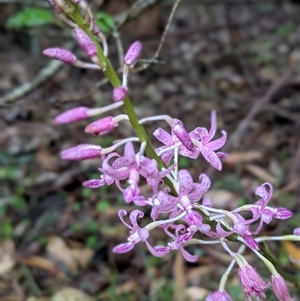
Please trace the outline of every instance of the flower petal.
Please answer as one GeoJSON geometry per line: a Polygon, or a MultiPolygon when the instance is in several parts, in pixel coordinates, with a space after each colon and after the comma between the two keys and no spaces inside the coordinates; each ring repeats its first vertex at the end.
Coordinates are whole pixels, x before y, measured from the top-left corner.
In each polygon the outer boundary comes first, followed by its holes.
{"type": "Polygon", "coordinates": [[[115,253],[125,253],[132,250],[133,249],[135,244],[132,242],[126,242],[128,243],[123,243],[116,246],[112,249],[112,252],[115,253]]]}
{"type": "Polygon", "coordinates": [[[186,195],[190,192],[193,187],[193,180],[190,174],[187,170],[180,170],[178,174],[179,181],[180,185],[179,190],[179,196],[186,195]]]}
{"type": "Polygon", "coordinates": [[[85,181],[83,184],[83,186],[94,189],[97,188],[101,187],[107,184],[104,180],[105,179],[90,179],[92,180],[85,181]]]}
{"type": "Polygon", "coordinates": [[[221,170],[222,168],[222,164],[219,158],[214,152],[210,150],[205,147],[203,147],[200,149],[201,153],[207,162],[212,165],[212,166],[218,170],[221,170]]]}
{"type": "Polygon", "coordinates": [[[161,142],[165,145],[170,146],[174,143],[173,142],[171,135],[161,128],[157,128],[153,133],[154,138],[155,137],[161,142]]]}
{"type": "Polygon", "coordinates": [[[213,151],[220,149],[225,144],[227,137],[227,133],[224,131],[222,131],[223,136],[220,138],[216,140],[210,142],[204,145],[207,147],[207,148],[213,151]]]}

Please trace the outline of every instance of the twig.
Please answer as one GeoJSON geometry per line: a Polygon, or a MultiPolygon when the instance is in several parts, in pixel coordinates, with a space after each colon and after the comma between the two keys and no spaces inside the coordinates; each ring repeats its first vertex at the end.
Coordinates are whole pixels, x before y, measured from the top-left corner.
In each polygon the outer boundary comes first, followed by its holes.
{"type": "Polygon", "coordinates": [[[134,69],[135,74],[136,73],[146,69],[147,68],[156,61],[159,55],[163,45],[165,38],[170,26],[176,10],[181,0],[176,0],[173,6],[167,23],[163,33],[156,51],[154,55],[149,61],[149,62],[145,64],[139,68],[134,69]]]}
{"type": "Polygon", "coordinates": [[[145,11],[155,5],[158,1],[159,0],[137,0],[131,5],[129,9],[125,11],[120,13],[114,17],[115,21],[117,25],[117,29],[118,29],[123,26],[127,22],[137,18],[138,17],[145,11]]]}
{"type": "MultiPolygon", "coordinates": [[[[290,182],[295,174],[297,174],[297,170],[299,173],[300,161],[300,155],[299,157],[300,151],[300,136],[299,132],[300,128],[298,123],[298,132],[297,136],[298,144],[296,152],[294,157],[291,163],[289,170],[288,177],[287,176],[288,182],[290,182]]],[[[299,178],[299,182],[300,184],[300,180],[299,178]]]]}
{"type": "Polygon", "coordinates": [[[160,42],[156,51],[154,55],[155,60],[159,55],[160,52],[165,39],[167,33],[171,24],[173,18],[176,10],[178,6],[181,1],[182,0],[176,0],[176,1],[173,6],[171,12],[166,26],[162,36],[160,42]]]}
{"type": "Polygon", "coordinates": [[[274,96],[284,85],[290,77],[292,72],[292,70],[288,69],[284,74],[275,81],[267,91],[261,98],[257,99],[255,103],[249,112],[241,122],[235,131],[232,133],[230,138],[223,149],[223,151],[227,151],[234,146],[236,146],[239,141],[250,123],[261,109],[263,105],[270,101],[274,96]]]}
{"type": "Polygon", "coordinates": [[[7,94],[0,98],[0,106],[5,106],[14,101],[26,95],[48,79],[56,73],[64,64],[63,62],[54,60],[51,60],[49,64],[45,67],[41,69],[39,73],[31,82],[27,82],[17,87],[7,94]]]}
{"type": "Polygon", "coordinates": [[[59,232],[63,230],[68,224],[68,222],[71,216],[74,202],[74,198],[73,196],[69,196],[68,198],[67,196],[67,204],[66,208],[61,217],[56,229],[59,232]]]}
{"type": "Polygon", "coordinates": [[[120,68],[122,68],[124,63],[123,64],[124,53],[123,46],[121,41],[119,32],[118,31],[114,29],[112,33],[113,38],[115,39],[118,53],[119,63],[120,68]]]}
{"type": "Polygon", "coordinates": [[[290,192],[297,189],[299,186],[300,178],[298,175],[298,177],[293,180],[292,180],[285,186],[276,192],[274,193],[273,198],[275,199],[279,199],[285,193],[290,192]]]}
{"type": "MultiPolygon", "coordinates": [[[[254,118],[258,112],[262,109],[263,105],[270,101],[274,96],[285,84],[292,74],[292,70],[288,69],[284,74],[275,81],[261,98],[257,99],[255,103],[250,111],[240,123],[236,130],[232,133],[230,139],[226,143],[222,151],[227,152],[233,147],[237,145],[247,128],[249,124],[254,118]]],[[[206,171],[207,176],[211,175],[214,169],[210,166],[206,171]]]]}
{"type": "Polygon", "coordinates": [[[272,112],[276,115],[280,117],[284,118],[297,124],[297,123],[299,124],[300,122],[299,115],[293,113],[288,110],[286,110],[280,106],[279,105],[271,104],[266,104],[262,110],[263,111],[268,111],[272,112]]]}
{"type": "MultiPolygon", "coordinates": [[[[48,65],[41,69],[37,76],[31,81],[23,84],[17,87],[7,94],[0,98],[0,106],[5,106],[12,102],[13,102],[26,95],[54,75],[61,67],[65,65],[63,62],[55,60],[51,60],[48,65]]],[[[72,42],[68,42],[62,47],[68,49],[72,49],[75,44],[72,40],[72,42]]]]}
{"type": "Polygon", "coordinates": [[[82,99],[87,98],[94,94],[99,88],[108,82],[108,80],[106,77],[104,78],[95,84],[93,88],[89,91],[86,94],[74,97],[71,97],[59,100],[62,102],[67,102],[78,101],[82,99]]]}
{"type": "Polygon", "coordinates": [[[186,294],[186,289],[187,283],[184,270],[184,260],[182,255],[180,251],[177,251],[175,257],[175,261],[173,266],[174,284],[175,289],[174,292],[172,300],[174,301],[178,301],[186,299],[187,295],[186,294]]]}

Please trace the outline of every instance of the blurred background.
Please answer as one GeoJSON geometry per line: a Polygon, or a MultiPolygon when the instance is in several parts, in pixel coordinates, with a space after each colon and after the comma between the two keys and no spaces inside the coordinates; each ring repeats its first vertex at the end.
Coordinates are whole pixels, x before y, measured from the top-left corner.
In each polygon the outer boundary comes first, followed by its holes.
{"type": "MultiPolygon", "coordinates": [[[[118,209],[132,210],[134,206],[126,205],[117,189],[109,187],[93,190],[82,187],[81,183],[88,179],[99,177],[100,160],[77,162],[62,161],[59,154],[61,150],[84,142],[108,146],[115,140],[132,135],[132,129],[125,123],[108,136],[92,137],[83,132],[87,121],[61,126],[53,125],[53,118],[63,111],[78,106],[99,107],[112,102],[110,84],[101,85],[102,72],[79,69],[53,61],[42,55],[43,48],[58,47],[71,49],[81,60],[89,61],[73,39],[71,29],[56,16],[46,0],[1,0],[1,71],[1,194],[0,295],[3,300],[51,301],[70,300],[140,300],[145,301],[176,300],[204,300],[208,293],[217,289],[219,280],[231,259],[219,248],[189,246],[190,253],[201,255],[196,263],[185,263],[179,251],[162,258],[154,258],[143,244],[138,244],[132,252],[117,256],[110,251],[115,245],[126,240],[128,232],[117,216],[118,209]]],[[[209,195],[216,207],[233,209],[242,204],[256,202],[255,187],[267,181],[274,186],[273,205],[290,209],[295,215],[287,221],[273,221],[262,230],[265,235],[289,234],[299,223],[299,154],[300,88],[299,1],[239,1],[183,0],[178,7],[159,56],[159,62],[140,72],[131,75],[129,81],[129,94],[140,117],[163,113],[182,120],[189,131],[198,126],[210,127],[210,111],[216,109],[218,116],[218,136],[221,129],[228,131],[228,141],[224,148],[231,155],[224,161],[222,173],[211,169],[204,159],[191,161],[181,157],[180,166],[190,171],[196,180],[199,174],[206,172],[213,182],[209,195]]],[[[156,50],[174,4],[172,0],[152,1],[88,0],[102,30],[108,37],[110,58],[114,66],[118,68],[118,53],[115,40],[110,34],[113,27],[119,25],[120,39],[125,49],[137,38],[144,44],[142,59],[151,59],[156,50]]],[[[299,245],[287,242],[268,244],[271,253],[289,274],[299,276],[299,245]]],[[[244,295],[234,272],[226,288],[235,301],[244,300],[244,295]]],[[[267,279],[270,275],[250,252],[245,256],[267,279]]],[[[159,231],[152,236],[152,244],[166,244],[165,237],[159,231]]],[[[150,135],[161,124],[150,124],[146,127],[150,135]]],[[[289,285],[294,301],[299,300],[293,286],[289,285]]],[[[276,300],[269,288],[266,300],[276,300]]],[[[140,189],[147,195],[149,188],[145,185],[140,189]]]]}

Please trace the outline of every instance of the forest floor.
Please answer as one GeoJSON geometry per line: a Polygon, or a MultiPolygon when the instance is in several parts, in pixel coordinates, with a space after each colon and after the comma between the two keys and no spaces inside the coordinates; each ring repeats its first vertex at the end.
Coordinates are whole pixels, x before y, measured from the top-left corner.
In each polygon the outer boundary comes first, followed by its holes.
{"type": "MultiPolygon", "coordinates": [[[[52,68],[50,59],[41,55],[43,48],[70,46],[79,58],[86,59],[84,54],[73,41],[70,30],[65,26],[50,24],[14,29],[7,27],[7,20],[25,8],[33,8],[19,0],[2,4],[0,56],[1,54],[1,180],[2,184],[1,223],[0,295],[2,301],[118,300],[127,301],[204,300],[208,293],[217,290],[220,278],[232,259],[220,248],[189,246],[189,253],[200,255],[198,261],[192,264],[184,261],[180,252],[174,252],[162,258],[154,258],[143,243],[137,244],[133,251],[119,256],[110,252],[114,246],[126,240],[128,233],[117,214],[119,209],[132,210],[133,206],[125,204],[119,191],[111,186],[93,190],[82,187],[82,182],[99,176],[99,160],[73,162],[61,160],[59,153],[64,149],[83,143],[90,143],[108,146],[115,140],[133,135],[128,122],[106,136],[91,137],[84,133],[85,121],[62,126],[53,125],[53,118],[65,110],[78,106],[98,107],[110,103],[112,88],[106,84],[95,90],[95,86],[104,76],[98,71],[78,69],[68,65],[62,65],[47,79],[23,95],[9,94],[25,84],[34,82],[43,68],[52,68]]],[[[181,120],[189,131],[198,126],[210,127],[210,111],[217,110],[219,136],[224,129],[229,136],[223,150],[230,154],[223,162],[223,171],[212,170],[204,159],[193,161],[180,158],[180,166],[189,170],[196,180],[201,172],[208,174],[213,184],[208,194],[217,208],[233,209],[242,204],[256,202],[255,187],[269,181],[275,189],[271,204],[292,210],[294,216],[286,221],[273,221],[263,229],[263,234],[270,235],[288,234],[299,225],[300,179],[300,94],[299,1],[201,1],[185,0],[178,6],[159,56],[161,62],[129,77],[129,94],[140,117],[164,113],[181,120]]],[[[143,42],[142,58],[149,59],[155,53],[172,8],[173,1],[158,1],[159,3],[136,19],[121,27],[120,35],[125,49],[136,39],[143,42]]],[[[287,273],[299,276],[299,245],[292,243],[269,243],[268,248],[287,273]]],[[[108,0],[100,7],[92,0],[93,11],[102,11],[114,17],[126,10],[132,1],[108,0]]],[[[235,301],[245,300],[235,269],[228,283],[227,290],[235,301]]],[[[110,58],[114,66],[118,66],[118,55],[115,40],[109,37],[110,58]]],[[[245,257],[268,279],[268,272],[249,251],[245,257]]],[[[295,301],[300,299],[291,283],[289,287],[295,301]]],[[[153,243],[165,243],[162,236],[153,236],[153,243]]],[[[154,122],[145,128],[150,135],[156,128],[154,122]]],[[[269,288],[266,300],[277,300],[269,288]]],[[[38,1],[30,1],[38,6],[47,7],[38,1]]]]}

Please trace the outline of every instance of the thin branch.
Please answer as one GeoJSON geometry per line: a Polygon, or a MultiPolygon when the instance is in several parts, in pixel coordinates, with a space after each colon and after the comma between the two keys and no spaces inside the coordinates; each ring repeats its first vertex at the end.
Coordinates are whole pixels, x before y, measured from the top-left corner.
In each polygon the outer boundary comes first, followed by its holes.
{"type": "Polygon", "coordinates": [[[119,64],[120,68],[123,68],[123,64],[124,52],[123,46],[121,41],[119,32],[118,31],[114,29],[112,33],[112,35],[116,42],[117,51],[118,51],[119,64]]]}
{"type": "MultiPolygon", "coordinates": [[[[0,98],[0,106],[6,106],[10,103],[26,95],[57,73],[60,68],[65,65],[63,62],[55,60],[51,60],[48,65],[41,69],[37,76],[31,81],[23,84],[17,87],[7,94],[0,98]]],[[[73,42],[74,41],[66,43],[62,48],[71,49],[74,47],[75,43],[73,42]]]]}
{"type": "Polygon", "coordinates": [[[181,0],[176,0],[172,8],[170,15],[163,33],[156,51],[154,55],[149,61],[149,62],[145,64],[139,68],[134,69],[135,74],[136,73],[146,69],[147,68],[152,64],[155,62],[156,62],[161,50],[166,37],[168,31],[174,16],[176,10],[181,0]]]}
{"type": "Polygon", "coordinates": [[[62,102],[69,102],[83,100],[81,99],[87,98],[91,96],[102,86],[107,83],[108,83],[108,79],[106,77],[104,78],[95,84],[93,88],[89,91],[86,94],[74,97],[70,97],[63,99],[59,100],[62,102]]]}
{"type": "Polygon", "coordinates": [[[39,73],[32,81],[28,82],[25,83],[20,86],[17,87],[7,94],[0,98],[0,106],[6,106],[10,103],[24,96],[36,88],[41,84],[54,75],[64,64],[64,63],[60,61],[52,60],[48,65],[41,69],[39,73]]]}
{"type": "Polygon", "coordinates": [[[130,8],[120,13],[114,17],[115,21],[117,25],[117,29],[118,29],[128,22],[139,17],[142,13],[154,6],[154,5],[158,3],[158,0],[136,0],[130,7],[130,8]]]}
{"type": "Polygon", "coordinates": [[[226,144],[223,150],[226,152],[227,151],[238,143],[248,127],[250,123],[265,104],[269,102],[274,96],[286,83],[290,77],[293,70],[289,69],[288,70],[284,72],[284,74],[275,81],[261,98],[257,99],[255,103],[249,112],[245,117],[240,123],[236,130],[232,133],[230,138],[226,144]]]}
{"type": "Polygon", "coordinates": [[[165,40],[165,38],[170,26],[176,10],[178,6],[181,1],[182,0],[176,0],[176,1],[173,6],[171,12],[166,26],[162,36],[160,42],[156,51],[154,55],[154,59],[156,59],[158,57],[162,47],[165,40]]]}

